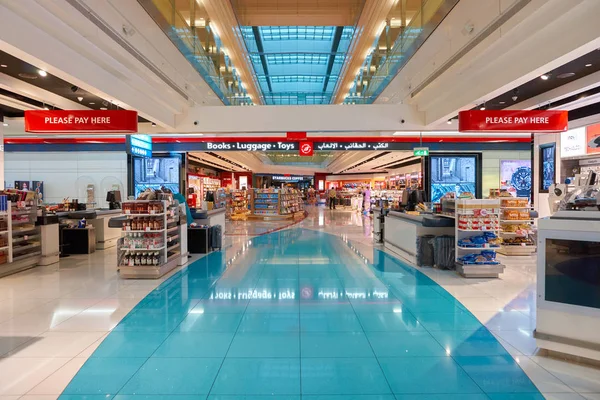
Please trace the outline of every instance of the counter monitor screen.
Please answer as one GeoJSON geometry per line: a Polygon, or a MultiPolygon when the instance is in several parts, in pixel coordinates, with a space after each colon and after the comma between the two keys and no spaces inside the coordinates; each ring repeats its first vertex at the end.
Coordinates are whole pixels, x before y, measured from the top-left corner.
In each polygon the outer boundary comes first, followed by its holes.
{"type": "Polygon", "coordinates": [[[545,291],[545,300],[560,303],[600,309],[600,242],[563,239],[546,239],[545,291]]]}

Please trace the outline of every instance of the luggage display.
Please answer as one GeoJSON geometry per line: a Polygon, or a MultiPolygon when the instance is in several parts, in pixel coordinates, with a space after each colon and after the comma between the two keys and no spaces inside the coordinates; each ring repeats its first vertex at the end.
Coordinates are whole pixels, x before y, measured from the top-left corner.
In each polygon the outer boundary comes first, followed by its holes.
{"type": "Polygon", "coordinates": [[[437,237],[433,240],[434,250],[434,267],[441,269],[455,269],[455,237],[451,236],[445,235],[437,237]]]}
{"type": "Polygon", "coordinates": [[[434,267],[434,243],[435,237],[432,235],[425,235],[417,237],[417,251],[416,260],[419,267],[427,266],[428,267],[434,267]]]}
{"type": "Polygon", "coordinates": [[[209,233],[210,241],[210,246],[212,250],[217,249],[221,250],[222,246],[222,229],[221,225],[215,225],[210,227],[210,235],[209,233]]]}

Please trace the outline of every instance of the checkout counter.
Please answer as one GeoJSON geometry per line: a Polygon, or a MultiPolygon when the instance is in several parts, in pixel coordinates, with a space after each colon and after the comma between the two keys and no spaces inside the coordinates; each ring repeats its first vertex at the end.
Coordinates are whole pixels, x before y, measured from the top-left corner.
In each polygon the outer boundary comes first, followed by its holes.
{"type": "Polygon", "coordinates": [[[536,329],[534,333],[537,346],[560,356],[566,355],[578,361],[593,360],[597,363],[600,359],[600,213],[600,185],[569,189],[563,184],[550,187],[550,207],[555,213],[550,217],[538,220],[538,252],[537,275],[536,329]]]}
{"type": "Polygon", "coordinates": [[[70,222],[76,225],[79,220],[85,218],[87,226],[85,231],[81,228],[67,228],[63,227],[61,231],[61,244],[63,247],[63,253],[68,254],[87,254],[92,253],[97,249],[107,249],[116,246],[118,240],[121,236],[121,229],[109,226],[109,220],[122,214],[121,209],[107,210],[109,209],[100,209],[96,210],[66,211],[55,213],[62,226],[70,222]]]}
{"type": "Polygon", "coordinates": [[[453,237],[455,233],[455,219],[428,214],[414,215],[396,211],[390,211],[385,217],[384,246],[395,252],[413,264],[417,265],[417,261],[419,237],[427,235],[438,236],[448,235],[453,237]]]}

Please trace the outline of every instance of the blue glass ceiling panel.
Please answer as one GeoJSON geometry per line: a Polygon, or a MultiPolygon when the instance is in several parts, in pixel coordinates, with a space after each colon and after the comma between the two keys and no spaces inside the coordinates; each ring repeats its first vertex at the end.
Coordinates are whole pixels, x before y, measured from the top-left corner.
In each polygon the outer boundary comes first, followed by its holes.
{"type": "Polygon", "coordinates": [[[262,26],[258,27],[246,26],[241,28],[248,52],[257,77],[265,104],[275,105],[316,104],[329,104],[354,32],[354,27],[316,26],[262,26]]]}

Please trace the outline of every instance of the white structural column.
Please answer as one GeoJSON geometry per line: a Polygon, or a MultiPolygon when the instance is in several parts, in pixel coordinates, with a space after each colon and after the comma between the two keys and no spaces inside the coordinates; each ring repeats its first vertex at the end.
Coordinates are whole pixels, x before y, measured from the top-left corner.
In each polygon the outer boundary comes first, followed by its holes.
{"type": "Polygon", "coordinates": [[[192,107],[187,114],[177,121],[176,131],[181,133],[192,132],[215,133],[233,133],[242,132],[257,133],[299,131],[306,132],[338,132],[409,131],[421,131],[424,126],[423,114],[416,111],[415,106],[405,105],[320,105],[310,106],[301,106],[209,107],[192,107]]]}

